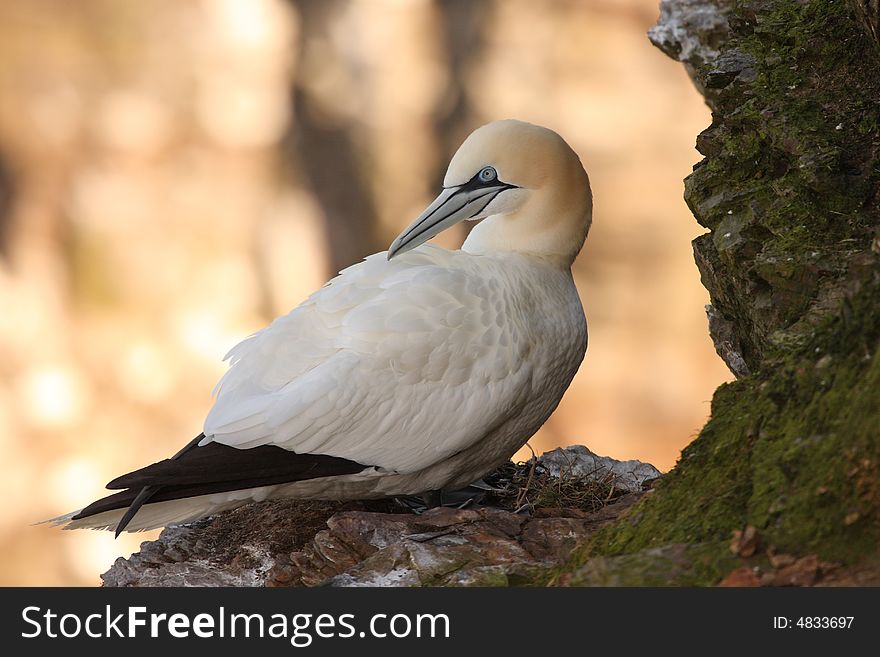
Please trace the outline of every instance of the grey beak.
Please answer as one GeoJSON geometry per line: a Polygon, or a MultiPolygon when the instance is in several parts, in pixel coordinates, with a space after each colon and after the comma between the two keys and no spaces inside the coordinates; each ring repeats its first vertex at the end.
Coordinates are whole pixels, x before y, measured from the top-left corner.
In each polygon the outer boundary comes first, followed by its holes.
{"type": "Polygon", "coordinates": [[[500,182],[490,185],[475,185],[471,181],[460,186],[445,188],[441,193],[392,243],[387,254],[388,259],[417,247],[446,229],[463,220],[479,218],[480,214],[500,192],[514,186],[500,182]]]}

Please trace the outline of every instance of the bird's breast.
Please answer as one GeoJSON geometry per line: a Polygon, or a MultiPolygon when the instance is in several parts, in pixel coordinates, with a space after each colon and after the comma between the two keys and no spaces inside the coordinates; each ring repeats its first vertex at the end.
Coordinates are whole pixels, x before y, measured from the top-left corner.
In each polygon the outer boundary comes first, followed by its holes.
{"type": "Polygon", "coordinates": [[[549,380],[564,379],[566,387],[581,361],[586,347],[586,324],[580,300],[570,273],[520,256],[508,256],[495,263],[494,271],[488,272],[474,287],[482,288],[477,294],[480,300],[481,320],[484,329],[476,355],[496,362],[495,376],[501,376],[527,367],[531,369],[536,386],[544,386],[549,380]]]}

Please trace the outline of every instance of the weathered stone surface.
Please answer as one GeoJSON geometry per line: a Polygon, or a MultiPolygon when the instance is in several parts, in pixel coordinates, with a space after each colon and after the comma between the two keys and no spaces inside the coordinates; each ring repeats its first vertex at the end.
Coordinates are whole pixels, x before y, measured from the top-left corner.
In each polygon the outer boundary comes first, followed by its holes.
{"type": "Polygon", "coordinates": [[[268,574],[267,585],[394,586],[491,586],[527,583],[548,579],[547,571],[565,561],[575,547],[598,526],[614,518],[636,500],[638,495],[632,493],[597,514],[578,514],[574,517],[536,517],[490,508],[468,509],[435,508],[420,515],[384,514],[353,512],[337,514],[328,521],[328,529],[319,533],[305,549],[291,555],[288,562],[279,562],[268,574]]]}
{"type": "Polygon", "coordinates": [[[275,557],[302,548],[333,514],[343,509],[391,508],[389,504],[381,502],[364,503],[298,502],[270,501],[239,508],[189,525],[165,528],[158,540],[143,543],[140,550],[127,559],[119,558],[102,577],[105,586],[257,586],[262,584],[268,571],[275,563],[275,557]]]}
{"type": "Polygon", "coordinates": [[[705,308],[708,321],[709,331],[716,351],[737,378],[748,376],[751,372],[742,355],[742,349],[732,321],[726,320],[716,311],[712,305],[708,304],[705,308]]]}
{"type": "Polygon", "coordinates": [[[715,0],[662,0],[660,7],[660,19],[648,32],[648,36],[652,43],[669,56],[683,63],[691,78],[711,106],[714,95],[711,84],[699,76],[697,72],[707,64],[718,60],[721,46],[727,41],[729,34],[727,18],[732,2],[726,0],[722,2],[715,0]]]}
{"type": "Polygon", "coordinates": [[[632,492],[642,491],[644,483],[661,476],[660,471],[650,464],[635,460],[619,461],[610,457],[597,456],[585,446],[576,445],[563,448],[558,448],[542,455],[539,461],[539,468],[554,477],[563,477],[590,478],[600,480],[609,478],[613,479],[615,487],[632,492]]]}
{"type": "Polygon", "coordinates": [[[715,60],[719,55],[719,49],[728,37],[727,16],[730,10],[728,2],[718,2],[714,0],[662,0],[660,4],[660,16],[656,24],[648,31],[650,41],[670,57],[686,64],[695,69],[715,60]]]}

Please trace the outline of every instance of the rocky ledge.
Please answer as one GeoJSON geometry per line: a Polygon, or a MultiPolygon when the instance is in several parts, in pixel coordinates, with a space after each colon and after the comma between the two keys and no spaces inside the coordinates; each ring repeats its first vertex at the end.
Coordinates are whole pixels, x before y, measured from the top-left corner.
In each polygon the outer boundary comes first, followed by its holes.
{"type": "Polygon", "coordinates": [[[165,529],[156,541],[146,542],[129,559],[120,559],[102,576],[105,586],[332,586],[507,585],[546,580],[552,570],[566,563],[575,547],[646,494],[661,473],[650,464],[599,457],[583,446],[555,450],[527,463],[505,465],[456,501],[457,505],[425,509],[414,500],[384,500],[361,502],[272,501],[253,504],[193,523],[165,529]]]}

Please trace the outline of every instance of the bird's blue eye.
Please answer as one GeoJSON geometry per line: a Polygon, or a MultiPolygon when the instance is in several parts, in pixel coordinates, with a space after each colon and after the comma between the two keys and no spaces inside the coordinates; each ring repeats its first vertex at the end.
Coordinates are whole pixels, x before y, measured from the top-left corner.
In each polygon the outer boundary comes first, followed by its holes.
{"type": "Polygon", "coordinates": [[[493,181],[497,179],[497,173],[495,169],[491,166],[487,166],[482,168],[478,174],[478,177],[481,182],[489,182],[493,181]]]}

